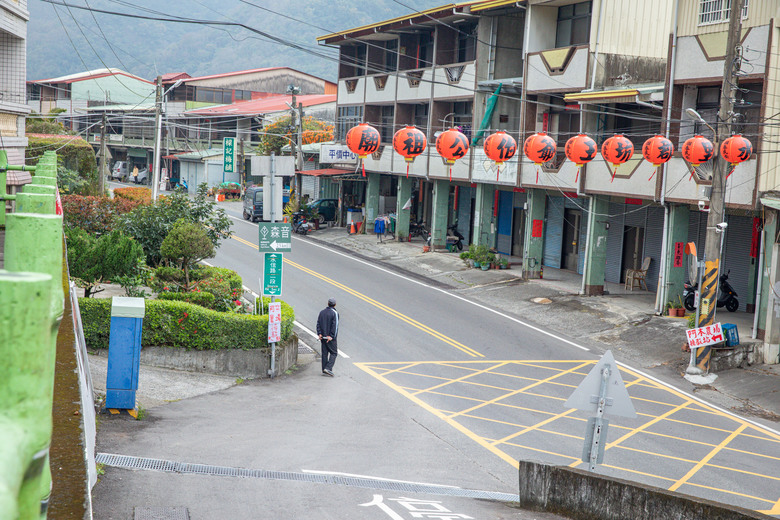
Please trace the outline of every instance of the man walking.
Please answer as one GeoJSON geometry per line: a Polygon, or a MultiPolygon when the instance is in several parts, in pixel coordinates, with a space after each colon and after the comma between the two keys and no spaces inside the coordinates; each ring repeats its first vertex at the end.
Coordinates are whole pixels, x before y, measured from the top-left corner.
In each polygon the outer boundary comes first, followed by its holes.
{"type": "Polygon", "coordinates": [[[322,373],[329,376],[334,377],[332,370],[338,353],[337,344],[337,340],[339,321],[339,316],[336,310],[336,301],[333,297],[328,300],[328,306],[320,312],[317,321],[316,330],[321,343],[322,373]]]}

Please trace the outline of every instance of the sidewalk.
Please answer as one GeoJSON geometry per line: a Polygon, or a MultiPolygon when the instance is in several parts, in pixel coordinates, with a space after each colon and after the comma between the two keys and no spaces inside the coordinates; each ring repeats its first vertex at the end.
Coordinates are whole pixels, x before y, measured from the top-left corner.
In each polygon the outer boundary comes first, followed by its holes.
{"type": "MultiPolygon", "coordinates": [[[[622,284],[606,283],[607,295],[596,297],[579,296],[582,277],[575,272],[550,268],[544,269],[544,280],[523,280],[521,270],[517,264],[506,270],[469,269],[456,253],[442,251],[423,253],[423,240],[417,237],[410,242],[401,242],[383,237],[381,243],[375,234],[349,234],[345,228],[331,227],[313,231],[306,237],[351,253],[435,285],[446,288],[565,335],[598,352],[612,350],[617,359],[709,400],[718,405],[742,414],[769,421],[768,425],[776,427],[780,424],[780,365],[757,365],[721,371],[713,384],[704,386],[695,385],[682,378],[691,355],[682,351],[687,325],[687,319],[655,315],[655,294],[647,291],[628,291],[622,284]]],[[[753,314],[739,312],[730,313],[721,308],[718,312],[718,322],[737,324],[741,343],[753,343],[758,347],[761,341],[752,339],[753,314]]]]}

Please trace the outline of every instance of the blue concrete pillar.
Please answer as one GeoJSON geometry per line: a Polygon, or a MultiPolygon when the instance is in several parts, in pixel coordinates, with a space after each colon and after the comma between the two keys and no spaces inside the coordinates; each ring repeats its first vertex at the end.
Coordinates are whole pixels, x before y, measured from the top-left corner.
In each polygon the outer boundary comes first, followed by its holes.
{"type": "Polygon", "coordinates": [[[475,207],[474,221],[475,241],[476,245],[485,245],[489,247],[494,247],[495,243],[495,224],[493,216],[493,211],[495,196],[495,186],[491,184],[478,183],[476,188],[475,207]]]}
{"type": "Polygon", "coordinates": [[[450,183],[446,180],[435,180],[433,183],[433,197],[432,206],[433,206],[431,227],[432,243],[433,249],[442,249],[446,247],[446,231],[449,215],[449,203],[450,183]]]}
{"type": "Polygon", "coordinates": [[[523,258],[523,276],[526,278],[540,278],[540,274],[543,258],[544,232],[544,224],[546,205],[546,192],[541,189],[527,189],[527,203],[523,258]]]}
{"type": "Polygon", "coordinates": [[[607,217],[609,210],[609,198],[605,196],[592,196],[590,200],[590,210],[588,214],[588,232],[586,241],[584,279],[584,295],[604,295],[604,290],[607,250],[607,217]]]}
{"type": "Polygon", "coordinates": [[[143,317],[145,313],[145,302],[144,298],[114,297],[112,303],[106,389],[106,409],[135,409],[138,384],[143,317]]]}
{"type": "Polygon", "coordinates": [[[408,241],[410,222],[410,209],[404,209],[404,207],[411,198],[412,179],[408,179],[404,177],[399,177],[397,188],[397,201],[396,236],[398,241],[408,241]]]}

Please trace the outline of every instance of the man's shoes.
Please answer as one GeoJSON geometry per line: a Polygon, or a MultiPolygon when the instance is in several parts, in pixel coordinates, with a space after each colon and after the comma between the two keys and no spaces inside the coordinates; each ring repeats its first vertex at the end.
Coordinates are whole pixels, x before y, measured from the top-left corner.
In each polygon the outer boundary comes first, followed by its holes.
{"type": "Polygon", "coordinates": [[[330,370],[329,369],[325,369],[324,368],[323,373],[331,377],[334,377],[334,373],[330,370]]]}

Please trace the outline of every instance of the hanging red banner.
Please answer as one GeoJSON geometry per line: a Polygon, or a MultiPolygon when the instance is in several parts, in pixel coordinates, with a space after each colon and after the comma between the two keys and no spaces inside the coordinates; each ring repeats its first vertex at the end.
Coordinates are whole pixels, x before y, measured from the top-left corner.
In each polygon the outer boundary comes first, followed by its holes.
{"type": "Polygon", "coordinates": [[[535,219],[533,220],[532,229],[532,237],[535,238],[540,238],[542,237],[543,225],[543,220],[539,219],[535,219]]]}
{"type": "Polygon", "coordinates": [[[685,250],[685,244],[682,242],[676,242],[674,248],[674,256],[673,267],[683,267],[683,258],[685,250]]]}
{"type": "Polygon", "coordinates": [[[761,219],[758,217],[753,217],[753,224],[751,244],[750,255],[751,258],[757,258],[759,253],[760,236],[761,228],[761,219]]]}

